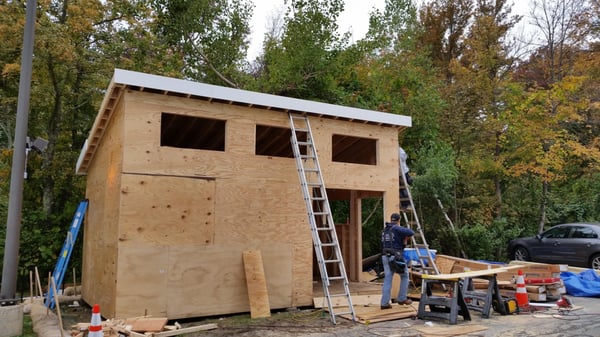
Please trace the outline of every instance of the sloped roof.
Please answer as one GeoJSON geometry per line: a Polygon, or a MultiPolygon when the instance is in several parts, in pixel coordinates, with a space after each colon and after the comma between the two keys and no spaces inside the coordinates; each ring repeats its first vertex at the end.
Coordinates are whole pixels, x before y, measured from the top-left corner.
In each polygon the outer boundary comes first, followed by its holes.
{"type": "Polygon", "coordinates": [[[125,90],[130,90],[150,92],[162,95],[169,95],[212,102],[245,106],[260,109],[280,111],[286,113],[291,112],[312,115],[320,117],[344,120],[351,122],[365,123],[400,128],[412,126],[411,117],[407,116],[312,101],[255,92],[166,77],[119,69],[115,69],[112,79],[108,87],[97,116],[79,156],[76,167],[76,174],[85,174],[94,156],[96,150],[110,121],[113,111],[125,90]]]}

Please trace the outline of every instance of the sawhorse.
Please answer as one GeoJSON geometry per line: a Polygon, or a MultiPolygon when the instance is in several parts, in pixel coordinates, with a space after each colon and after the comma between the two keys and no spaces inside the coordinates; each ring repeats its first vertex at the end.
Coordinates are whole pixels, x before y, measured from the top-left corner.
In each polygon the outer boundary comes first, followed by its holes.
{"type": "Polygon", "coordinates": [[[462,315],[465,320],[470,320],[469,308],[481,311],[485,318],[489,317],[490,310],[494,296],[500,296],[499,293],[496,279],[496,275],[521,266],[507,266],[503,267],[459,273],[431,275],[422,274],[422,290],[417,317],[421,319],[430,317],[448,319],[450,324],[456,324],[458,314],[462,315]],[[487,292],[482,298],[485,302],[484,306],[473,305],[469,306],[465,300],[465,298],[471,299],[479,295],[465,287],[461,287],[461,283],[467,283],[472,278],[486,278],[490,280],[487,292]],[[438,296],[432,295],[431,289],[434,284],[449,285],[451,290],[450,296],[438,296]],[[428,305],[429,311],[426,310],[428,305]]]}
{"type": "MultiPolygon", "coordinates": [[[[503,301],[499,291],[498,282],[497,284],[496,274],[477,276],[488,281],[488,286],[486,291],[478,291],[474,289],[471,278],[465,278],[462,283],[462,292],[466,305],[469,309],[481,312],[483,318],[489,318],[493,302],[495,300],[500,304],[502,304],[503,301]]],[[[503,305],[499,304],[498,309],[506,311],[503,305]]],[[[506,314],[506,312],[501,312],[501,314],[506,314]]]]}
{"type": "Polygon", "coordinates": [[[459,313],[465,320],[471,320],[470,314],[461,290],[459,279],[450,279],[446,280],[440,279],[431,279],[423,278],[421,286],[422,290],[417,317],[420,319],[429,318],[437,318],[448,319],[450,324],[456,324],[459,313]],[[449,296],[441,296],[433,295],[432,288],[435,284],[449,286],[450,292],[449,296]],[[425,310],[427,305],[430,311],[425,310]]]}

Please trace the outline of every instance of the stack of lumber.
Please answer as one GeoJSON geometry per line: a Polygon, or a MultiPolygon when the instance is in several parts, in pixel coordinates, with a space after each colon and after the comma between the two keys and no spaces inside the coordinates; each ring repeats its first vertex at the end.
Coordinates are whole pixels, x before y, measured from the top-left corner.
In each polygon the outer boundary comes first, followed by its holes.
{"type": "MultiPolygon", "coordinates": [[[[545,301],[559,299],[561,295],[567,293],[559,273],[568,269],[566,265],[548,264],[517,261],[511,261],[509,265],[519,265],[523,267],[508,272],[500,273],[496,277],[499,285],[501,296],[514,298],[516,292],[517,284],[518,270],[522,271],[528,295],[530,301],[544,302],[545,301]]],[[[451,256],[437,254],[435,262],[442,273],[458,273],[470,271],[499,268],[507,265],[505,264],[489,263],[459,258],[451,256]]],[[[479,279],[473,279],[474,287],[483,289],[487,288],[487,280],[479,279]]]]}

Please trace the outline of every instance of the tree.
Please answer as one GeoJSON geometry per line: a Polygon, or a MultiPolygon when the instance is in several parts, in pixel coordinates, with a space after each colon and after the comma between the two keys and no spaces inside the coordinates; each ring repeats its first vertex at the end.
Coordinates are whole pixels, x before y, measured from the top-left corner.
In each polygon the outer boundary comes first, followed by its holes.
{"type": "Polygon", "coordinates": [[[331,103],[339,103],[339,94],[337,90],[335,78],[339,71],[338,55],[346,40],[337,34],[337,19],[344,7],[343,0],[324,1],[320,0],[289,0],[286,14],[280,39],[274,36],[265,42],[261,68],[263,72],[257,75],[257,83],[256,90],[285,96],[323,101],[331,103]]]}
{"type": "Polygon", "coordinates": [[[252,6],[244,0],[218,0],[214,1],[200,0],[151,0],[150,4],[156,14],[156,24],[152,25],[155,32],[172,50],[183,58],[184,64],[181,70],[185,77],[199,81],[235,87],[240,87],[241,70],[248,46],[249,20],[252,14],[252,6]]]}
{"type": "MultiPolygon", "coordinates": [[[[566,118],[570,121],[577,120],[578,102],[569,98],[578,89],[580,80],[570,77],[573,66],[574,54],[577,54],[577,50],[587,43],[587,38],[593,29],[592,18],[589,13],[594,13],[587,0],[560,0],[552,2],[545,0],[534,1],[531,13],[532,20],[543,36],[542,45],[536,52],[534,62],[530,62],[539,73],[536,83],[539,87],[534,94],[534,100],[540,99],[538,95],[545,97],[540,105],[547,109],[544,116],[547,121],[556,121],[556,118],[566,118]],[[569,112],[568,116],[564,116],[565,112],[569,112]]],[[[557,137],[548,136],[540,138],[541,142],[540,146],[547,159],[554,158],[551,151],[558,148],[562,151],[573,151],[580,146],[570,142],[571,146],[562,147],[568,145],[562,141],[557,141],[557,137]]],[[[553,180],[553,176],[546,173],[542,182],[542,196],[538,232],[542,231],[547,220],[547,206],[550,182],[553,180]]],[[[570,136],[564,135],[563,123],[553,123],[551,130],[562,139],[570,139],[570,136]]],[[[546,172],[551,172],[554,167],[550,166],[546,172]]],[[[555,165],[548,161],[547,165],[555,165]]]]}

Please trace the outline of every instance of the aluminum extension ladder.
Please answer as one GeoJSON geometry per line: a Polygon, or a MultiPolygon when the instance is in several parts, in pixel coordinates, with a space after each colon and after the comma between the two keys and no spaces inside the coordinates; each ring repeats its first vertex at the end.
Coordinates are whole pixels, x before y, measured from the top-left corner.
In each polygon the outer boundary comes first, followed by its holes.
{"type": "Polygon", "coordinates": [[[415,248],[415,253],[418,259],[422,273],[429,274],[440,274],[439,270],[434,260],[433,255],[428,245],[418,217],[409,186],[406,177],[406,172],[403,171],[402,165],[399,166],[402,173],[400,181],[400,204],[407,202],[409,203],[409,207],[400,209],[404,220],[408,228],[415,230],[415,235],[411,237],[412,246],[415,248]],[[402,198],[402,191],[404,191],[406,196],[402,198]]]}
{"type": "Polygon", "coordinates": [[[300,114],[289,113],[289,117],[291,129],[291,142],[297,167],[310,225],[316,257],[320,271],[324,293],[333,324],[336,324],[336,316],[351,314],[352,320],[357,321],[349,289],[349,285],[330,207],[320,168],[309,122],[308,117],[300,114]],[[332,302],[334,298],[343,300],[349,310],[334,311],[332,302]],[[344,293],[331,293],[330,287],[341,283],[344,293]],[[329,276],[328,266],[339,271],[339,276],[329,276]]]}
{"type": "MultiPolygon", "coordinates": [[[[84,200],[80,202],[73,219],[62,248],[56,265],[52,275],[54,279],[56,291],[61,287],[69,260],[80,228],[88,206],[88,200],[84,200]]],[[[54,308],[55,304],[54,296],[52,287],[49,287],[45,305],[49,308],[54,308]]]]}

